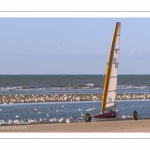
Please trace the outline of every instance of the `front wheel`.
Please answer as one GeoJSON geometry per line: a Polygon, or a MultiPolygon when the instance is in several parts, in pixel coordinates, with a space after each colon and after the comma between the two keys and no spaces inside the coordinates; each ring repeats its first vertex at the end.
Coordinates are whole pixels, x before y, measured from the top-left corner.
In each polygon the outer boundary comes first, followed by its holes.
{"type": "Polygon", "coordinates": [[[133,113],[133,117],[135,121],[136,120],[138,119],[138,114],[135,110],[133,113]]]}

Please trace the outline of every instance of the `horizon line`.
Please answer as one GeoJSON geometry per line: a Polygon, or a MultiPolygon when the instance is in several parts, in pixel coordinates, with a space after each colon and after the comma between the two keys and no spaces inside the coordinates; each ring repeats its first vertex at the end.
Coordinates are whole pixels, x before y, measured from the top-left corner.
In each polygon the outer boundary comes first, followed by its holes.
{"type": "MultiPolygon", "coordinates": [[[[104,74],[0,74],[0,76],[5,75],[106,75],[104,74]]],[[[121,75],[150,75],[150,74],[118,74],[118,76],[121,75]]]]}

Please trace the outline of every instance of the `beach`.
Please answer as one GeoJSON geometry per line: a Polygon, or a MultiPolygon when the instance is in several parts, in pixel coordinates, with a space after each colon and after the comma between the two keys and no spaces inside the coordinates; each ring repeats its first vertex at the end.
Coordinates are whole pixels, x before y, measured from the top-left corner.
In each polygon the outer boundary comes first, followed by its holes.
{"type": "Polygon", "coordinates": [[[59,133],[64,132],[104,132],[112,133],[117,132],[136,132],[149,133],[150,131],[150,119],[143,119],[135,120],[131,119],[129,120],[125,120],[121,119],[115,120],[111,119],[113,120],[106,120],[94,122],[89,122],[91,123],[86,122],[74,123],[56,123],[34,124],[26,125],[28,124],[20,125],[10,125],[0,126],[0,132],[55,132],[59,133]]]}
{"type": "MultiPolygon", "coordinates": [[[[67,123],[66,123],[65,119],[63,123],[56,122],[51,122],[48,120],[54,118],[54,117],[55,116],[51,115],[46,120],[50,122],[35,122],[22,124],[1,124],[0,128],[0,132],[59,132],[112,132],[150,132],[150,119],[148,118],[140,118],[136,121],[131,118],[129,119],[109,119],[98,121],[93,121],[89,123],[86,122],[85,123],[83,117],[81,122],[77,121],[78,122],[73,122],[67,123]]],[[[64,105],[71,101],[73,102],[77,101],[77,107],[74,115],[79,114],[76,118],[80,116],[80,111],[77,109],[81,107],[80,102],[81,101],[101,101],[103,95],[99,94],[37,94],[39,95],[36,94],[32,95],[0,95],[0,98],[1,106],[5,106],[2,104],[5,104],[30,103],[28,104],[33,105],[33,103],[41,103],[46,104],[46,102],[50,102],[49,104],[53,103],[54,102],[62,102],[58,105],[60,105],[59,110],[61,114],[62,115],[58,115],[58,119],[63,115],[64,109],[64,108],[69,109],[64,106],[64,105]],[[65,103],[63,105],[63,102],[67,102],[65,103]]],[[[150,99],[149,94],[118,94],[117,96],[117,100],[121,101],[122,100],[141,100],[150,99]]],[[[41,114],[39,114],[39,111],[34,110],[36,106],[32,106],[33,108],[29,110],[35,114],[32,117],[33,120],[37,115],[39,119],[35,119],[38,121],[42,114],[44,115],[43,118],[47,118],[46,117],[47,112],[43,112],[45,110],[50,111],[50,115],[53,112],[58,113],[55,111],[59,108],[57,104],[57,108],[53,109],[53,107],[46,105],[48,106],[43,109],[41,114]],[[52,110],[47,109],[50,107],[52,110]]],[[[16,115],[21,115],[21,112],[27,111],[24,105],[17,105],[13,108],[14,112],[16,108],[20,113],[16,113],[16,115]],[[18,107],[23,106],[20,108],[18,107]]],[[[4,113],[4,107],[1,107],[1,113],[4,113]]],[[[10,114],[13,116],[14,120],[19,119],[10,114]]],[[[76,103],[70,103],[71,106],[71,104],[75,106],[76,103]]],[[[13,105],[4,105],[7,106],[15,106],[13,105]]],[[[66,111],[71,113],[71,110],[66,111]]],[[[138,111],[140,111],[139,108],[138,111]]],[[[8,121],[7,118],[6,121],[8,121]]],[[[99,105],[98,108],[99,110],[99,105]]],[[[131,112],[132,113],[133,109],[131,112]]],[[[81,112],[84,113],[86,112],[81,112]]],[[[8,117],[10,116],[9,114],[8,117]]]]}
{"type": "MultiPolygon", "coordinates": [[[[14,95],[0,95],[0,104],[6,104],[23,103],[30,103],[47,102],[62,102],[79,101],[100,101],[102,98],[102,94],[34,94],[30,95],[20,94],[16,95],[18,94],[14,95]]],[[[123,100],[146,99],[150,99],[150,95],[149,93],[145,94],[146,93],[127,94],[123,93],[125,94],[117,94],[116,99],[119,100],[123,100]]]]}

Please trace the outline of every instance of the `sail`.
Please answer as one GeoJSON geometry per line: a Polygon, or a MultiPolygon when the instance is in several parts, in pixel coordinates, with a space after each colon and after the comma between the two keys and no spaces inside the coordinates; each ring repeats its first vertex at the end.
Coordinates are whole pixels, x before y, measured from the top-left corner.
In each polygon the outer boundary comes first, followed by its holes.
{"type": "Polygon", "coordinates": [[[111,45],[110,52],[108,59],[107,67],[106,72],[106,76],[104,85],[104,89],[103,96],[101,112],[103,113],[104,111],[104,109],[106,109],[110,107],[115,107],[116,94],[117,86],[118,70],[119,59],[120,45],[120,33],[121,23],[117,22],[116,24],[114,33],[111,45]]]}
{"type": "Polygon", "coordinates": [[[115,105],[116,95],[117,86],[118,70],[119,59],[120,45],[120,24],[118,24],[117,29],[114,45],[112,48],[112,54],[111,65],[110,74],[108,88],[106,100],[106,103],[105,108],[114,106],[115,105]]]}

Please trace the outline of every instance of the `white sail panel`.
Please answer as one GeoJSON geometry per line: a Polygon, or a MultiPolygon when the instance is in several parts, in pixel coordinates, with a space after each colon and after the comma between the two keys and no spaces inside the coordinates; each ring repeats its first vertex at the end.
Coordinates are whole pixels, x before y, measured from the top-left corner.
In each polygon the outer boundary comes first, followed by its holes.
{"type": "Polygon", "coordinates": [[[114,45],[112,47],[112,51],[113,51],[112,55],[111,64],[110,77],[108,86],[108,90],[106,99],[106,103],[105,108],[111,107],[115,105],[116,95],[117,86],[118,70],[119,59],[120,45],[120,23],[118,26],[117,33],[115,38],[116,38],[114,45]]]}
{"type": "Polygon", "coordinates": [[[109,84],[108,89],[108,93],[117,89],[116,85],[117,87],[117,77],[115,76],[113,77],[111,77],[109,81],[110,81],[109,84]]]}
{"type": "Polygon", "coordinates": [[[111,107],[115,106],[115,102],[116,92],[112,91],[110,92],[108,92],[106,104],[105,108],[111,107]]]}

